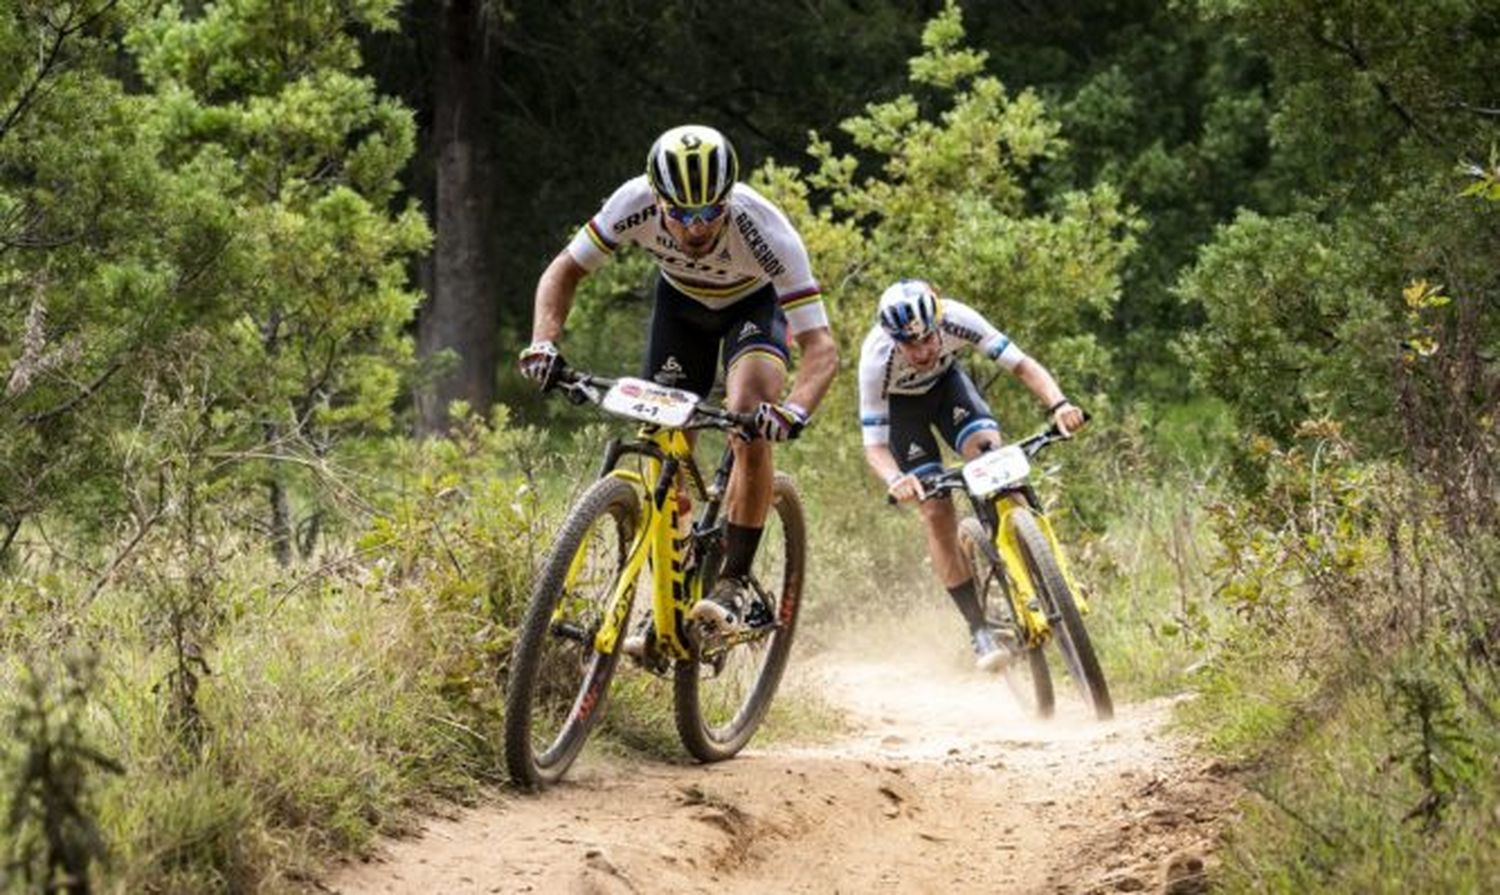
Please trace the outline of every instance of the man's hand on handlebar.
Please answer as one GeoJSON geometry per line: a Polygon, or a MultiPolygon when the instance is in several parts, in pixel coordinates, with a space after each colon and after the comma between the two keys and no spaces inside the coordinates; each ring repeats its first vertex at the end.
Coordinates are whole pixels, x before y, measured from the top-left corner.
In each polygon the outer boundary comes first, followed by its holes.
{"type": "Polygon", "coordinates": [[[768,441],[781,442],[797,438],[806,426],[809,414],[804,409],[793,403],[780,404],[761,402],[755,412],[755,427],[759,435],[768,441]]]}
{"type": "Polygon", "coordinates": [[[521,373],[527,378],[537,383],[544,392],[555,385],[559,373],[567,366],[553,341],[535,341],[520,353],[518,363],[521,373]]]}
{"type": "Polygon", "coordinates": [[[1069,438],[1087,423],[1089,416],[1083,409],[1064,399],[1052,407],[1051,416],[1053,425],[1063,437],[1069,438]]]}
{"type": "Polygon", "coordinates": [[[910,473],[894,475],[888,483],[888,497],[897,502],[919,501],[925,499],[926,491],[918,477],[910,473]]]}

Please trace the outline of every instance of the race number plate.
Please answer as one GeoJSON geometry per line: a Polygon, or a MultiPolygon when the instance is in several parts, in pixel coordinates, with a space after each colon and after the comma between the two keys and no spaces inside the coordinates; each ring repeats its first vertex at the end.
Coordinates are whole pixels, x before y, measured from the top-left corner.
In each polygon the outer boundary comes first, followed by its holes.
{"type": "Polygon", "coordinates": [[[681,427],[687,423],[700,399],[691,392],[667,387],[642,379],[625,377],[617,380],[604,397],[602,405],[607,411],[624,416],[667,427],[681,427]]]}
{"type": "Polygon", "coordinates": [[[1030,469],[1028,458],[1019,446],[1011,445],[986,453],[967,463],[963,468],[965,482],[970,492],[979,497],[986,497],[1007,486],[1025,479],[1030,469]]]}

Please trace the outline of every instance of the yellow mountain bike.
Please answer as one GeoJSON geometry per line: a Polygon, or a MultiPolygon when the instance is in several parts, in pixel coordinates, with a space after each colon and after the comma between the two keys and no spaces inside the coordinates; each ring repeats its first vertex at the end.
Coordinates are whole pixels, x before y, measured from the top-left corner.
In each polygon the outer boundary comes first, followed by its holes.
{"type": "Polygon", "coordinates": [[[973,571],[976,588],[987,619],[1001,641],[1020,654],[1006,665],[1005,678],[1018,699],[1034,713],[1047,718],[1054,712],[1054,691],[1043,647],[1054,641],[1081,697],[1101,720],[1112,718],[1113,706],[1106,681],[1083,620],[1090,610],[1075,582],[1059,542],[1033,488],[1027,482],[1031,458],[1049,445],[1066,437],[1054,427],[1018,442],[983,454],[968,462],[922,480],[928,495],[962,490],[969,498],[975,514],[959,522],[959,544],[973,571]]]}
{"type": "Polygon", "coordinates": [[[694,394],[632,377],[611,380],[568,369],[557,377],[556,388],[576,403],[593,402],[608,412],[644,423],[633,439],[609,441],[599,477],[571,507],[537,578],[512,656],[506,703],[505,752],[508,771],[516,784],[535,788],[557,781],[574,761],[600,716],[609,686],[623,653],[648,672],[673,677],[676,727],[686,750],[701,762],[724,760],[739,752],[758,728],[773,698],[789,656],[805,574],[805,525],[800,500],[789,476],[775,475],[772,506],[750,576],[751,604],[745,612],[746,630],[726,635],[702,635],[686,617],[694,603],[714,586],[722,560],[724,523],[720,516],[734,458],[728,445],[710,482],[701,476],[686,432],[712,428],[726,431],[730,438],[754,438],[753,418],[704,403],[694,394]],[[649,613],[631,621],[638,589],[649,594],[649,613]],[[681,513],[693,502],[702,509],[689,527],[681,513]]]}

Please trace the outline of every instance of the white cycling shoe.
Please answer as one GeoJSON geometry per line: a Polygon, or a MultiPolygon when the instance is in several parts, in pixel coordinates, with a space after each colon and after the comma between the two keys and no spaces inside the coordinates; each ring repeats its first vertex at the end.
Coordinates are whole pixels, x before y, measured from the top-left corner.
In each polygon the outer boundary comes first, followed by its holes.
{"type": "Polygon", "coordinates": [[[976,658],[976,668],[983,672],[991,672],[1003,669],[1011,660],[1011,652],[1000,645],[990,628],[978,628],[971,636],[971,641],[976,658]]]}
{"type": "Polygon", "coordinates": [[[706,631],[721,636],[746,631],[743,608],[747,604],[746,595],[749,586],[743,580],[735,578],[722,578],[710,594],[697,602],[690,611],[688,618],[706,631]]]}

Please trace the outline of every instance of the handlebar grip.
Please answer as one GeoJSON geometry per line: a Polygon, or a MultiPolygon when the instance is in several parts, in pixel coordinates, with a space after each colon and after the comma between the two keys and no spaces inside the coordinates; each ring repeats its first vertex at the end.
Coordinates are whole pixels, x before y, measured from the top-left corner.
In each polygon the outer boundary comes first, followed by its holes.
{"type": "MultiPolygon", "coordinates": [[[[917,499],[917,503],[922,503],[935,498],[946,495],[948,489],[939,487],[941,477],[927,478],[917,477],[922,490],[922,495],[917,499]]],[[[888,505],[895,506],[901,502],[888,492],[885,499],[888,505]]]]}
{"type": "MultiPolygon", "coordinates": [[[[1065,436],[1057,424],[1055,420],[1052,420],[1045,431],[1050,438],[1055,439],[1071,438],[1074,433],[1070,432],[1065,436]]],[[[1085,423],[1091,421],[1093,417],[1085,408],[1075,406],[1082,413],[1085,423]]]]}
{"type": "Polygon", "coordinates": [[[570,385],[577,381],[579,374],[564,362],[560,362],[550,373],[542,383],[541,389],[544,393],[549,392],[562,386],[570,385]]]}
{"type": "Polygon", "coordinates": [[[757,433],[755,417],[753,413],[741,413],[715,407],[699,405],[697,412],[708,417],[730,425],[721,427],[749,440],[755,437],[757,433]]]}

